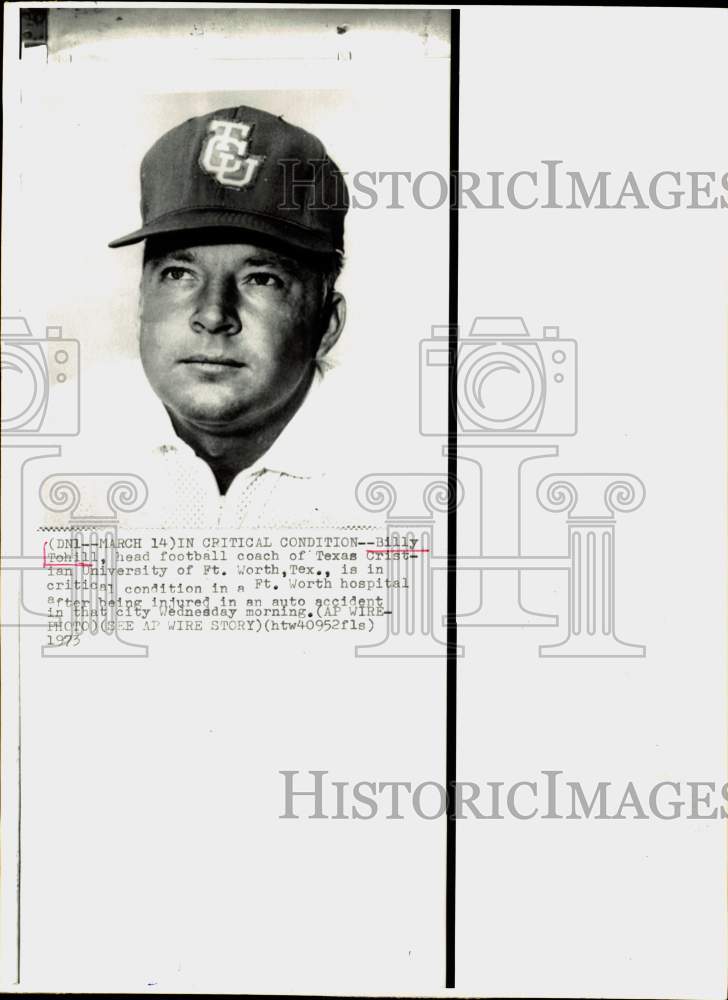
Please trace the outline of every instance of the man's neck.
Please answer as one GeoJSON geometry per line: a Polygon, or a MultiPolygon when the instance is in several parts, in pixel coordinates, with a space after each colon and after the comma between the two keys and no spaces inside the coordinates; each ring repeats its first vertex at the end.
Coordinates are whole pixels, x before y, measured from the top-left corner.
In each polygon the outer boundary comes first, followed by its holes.
{"type": "Polygon", "coordinates": [[[226,429],[217,430],[210,427],[202,427],[168,410],[169,415],[178,436],[193,449],[196,455],[208,464],[214,475],[221,495],[225,494],[238,473],[251,466],[267,452],[300,407],[310,387],[310,380],[282,410],[261,426],[231,432],[226,429]]]}

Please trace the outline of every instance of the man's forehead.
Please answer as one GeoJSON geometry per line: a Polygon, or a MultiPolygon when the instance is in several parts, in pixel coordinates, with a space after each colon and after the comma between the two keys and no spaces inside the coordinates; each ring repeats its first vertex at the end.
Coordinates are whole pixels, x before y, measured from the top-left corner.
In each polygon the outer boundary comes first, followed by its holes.
{"type": "Polygon", "coordinates": [[[304,267],[303,262],[273,248],[264,246],[257,243],[236,241],[230,242],[187,239],[183,241],[166,241],[149,245],[145,256],[148,261],[156,261],[172,258],[179,261],[194,263],[223,262],[235,267],[249,263],[269,263],[297,271],[304,267]]]}

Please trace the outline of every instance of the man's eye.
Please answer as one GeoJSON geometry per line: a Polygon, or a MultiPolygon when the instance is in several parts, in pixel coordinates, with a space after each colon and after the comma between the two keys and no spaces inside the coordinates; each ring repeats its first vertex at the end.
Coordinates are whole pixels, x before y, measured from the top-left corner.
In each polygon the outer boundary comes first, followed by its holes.
{"type": "Polygon", "coordinates": [[[246,276],[242,282],[246,284],[251,284],[258,287],[262,287],[279,288],[283,287],[283,283],[277,275],[269,272],[256,272],[246,276]]]}
{"type": "Polygon", "coordinates": [[[194,280],[194,275],[187,268],[173,266],[163,268],[160,274],[161,279],[170,283],[194,280]]]}

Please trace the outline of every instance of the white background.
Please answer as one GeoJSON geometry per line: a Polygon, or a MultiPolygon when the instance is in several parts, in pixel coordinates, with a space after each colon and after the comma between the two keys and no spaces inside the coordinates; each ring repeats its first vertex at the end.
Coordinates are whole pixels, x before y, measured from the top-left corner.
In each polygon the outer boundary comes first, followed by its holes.
{"type": "MultiPolygon", "coordinates": [[[[599,780],[652,784],[665,778],[721,781],[725,773],[725,348],[728,260],[727,211],[551,211],[461,212],[461,322],[476,313],[524,315],[533,332],[552,323],[580,343],[580,434],[562,443],[560,459],[533,462],[531,483],[550,472],[633,472],[646,483],[644,507],[618,519],[616,620],[619,637],[648,645],[645,660],[538,660],[537,641],[556,641],[545,629],[495,635],[471,629],[460,684],[460,774],[472,780],[485,773],[514,781],[553,767],[589,787],[599,780]]],[[[498,995],[676,997],[722,996],[725,992],[725,828],[720,822],[512,822],[477,827],[466,823],[459,827],[459,987],[498,995]]],[[[726,14],[722,10],[521,9],[462,11],[461,168],[530,171],[548,157],[591,178],[600,169],[649,178],[660,170],[727,170],[728,141],[718,112],[726,93],[726,14]]],[[[560,546],[567,546],[562,515],[546,514],[561,529],[560,546]]],[[[565,611],[564,607],[529,601],[540,611],[565,611]]]]}
{"type": "MultiPolygon", "coordinates": [[[[280,768],[327,768],[341,780],[444,779],[444,661],[354,659],[350,642],[276,647],[276,655],[205,638],[157,646],[149,661],[51,664],[33,658],[33,641],[24,644],[23,989],[200,990],[438,994],[444,979],[444,823],[422,821],[355,823],[280,822],[280,768]]],[[[464,630],[459,694],[460,780],[533,780],[548,767],[584,784],[725,779],[725,435],[726,211],[466,211],[460,219],[460,319],[465,327],[475,315],[523,315],[535,335],[546,324],[579,341],[580,429],[555,458],[533,463],[527,493],[548,472],[632,472],[647,485],[647,502],[618,522],[617,631],[621,638],[648,645],[646,659],[544,661],[536,652],[557,630],[464,630]]],[[[177,118],[178,92],[219,91],[190,113],[225,106],[238,79],[242,100],[268,107],[280,89],[294,119],[320,133],[343,169],[447,169],[447,62],[441,48],[407,48],[382,31],[379,61],[351,35],[352,60],[204,62],[200,56],[99,60],[97,52],[33,72],[22,108],[7,108],[22,125],[23,191],[7,208],[5,312],[25,312],[34,328],[61,322],[91,359],[133,352],[134,250],[106,251],[105,243],[136,226],[136,197],[127,177],[150,142],[177,118]],[[300,86],[321,96],[315,110],[290,96],[300,86]]],[[[500,996],[719,997],[725,996],[725,827],[721,822],[461,822],[458,827],[457,993],[500,996]]],[[[462,170],[533,170],[547,157],[590,176],[602,169],[649,178],[660,170],[725,170],[726,14],[707,10],[469,8],[462,11],[460,162],[462,170]]],[[[417,346],[433,323],[446,323],[447,213],[352,212],[344,286],[352,305],[337,377],[351,380],[352,398],[366,403],[365,434],[381,446],[383,472],[441,468],[438,442],[417,437],[417,346]]],[[[567,549],[564,520],[530,511],[528,537],[535,550],[567,549]]],[[[539,610],[564,613],[563,579],[557,575],[530,594],[539,610]]],[[[459,521],[461,551],[476,540],[470,513],[459,521]]],[[[6,984],[13,987],[13,942],[5,938],[6,984]]],[[[359,445],[332,432],[332,451],[359,445]]]]}

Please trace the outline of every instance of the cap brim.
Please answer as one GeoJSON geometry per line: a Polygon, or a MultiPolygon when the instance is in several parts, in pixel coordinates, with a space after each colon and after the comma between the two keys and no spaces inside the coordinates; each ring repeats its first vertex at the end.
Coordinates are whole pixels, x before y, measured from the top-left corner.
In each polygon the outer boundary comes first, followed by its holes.
{"type": "Polygon", "coordinates": [[[135,244],[151,236],[187,231],[209,229],[225,229],[238,231],[253,236],[259,234],[289,246],[317,253],[334,253],[341,249],[333,246],[329,235],[300,225],[250,212],[214,211],[199,209],[176,213],[151,221],[139,229],[109,243],[111,249],[135,244]]]}

